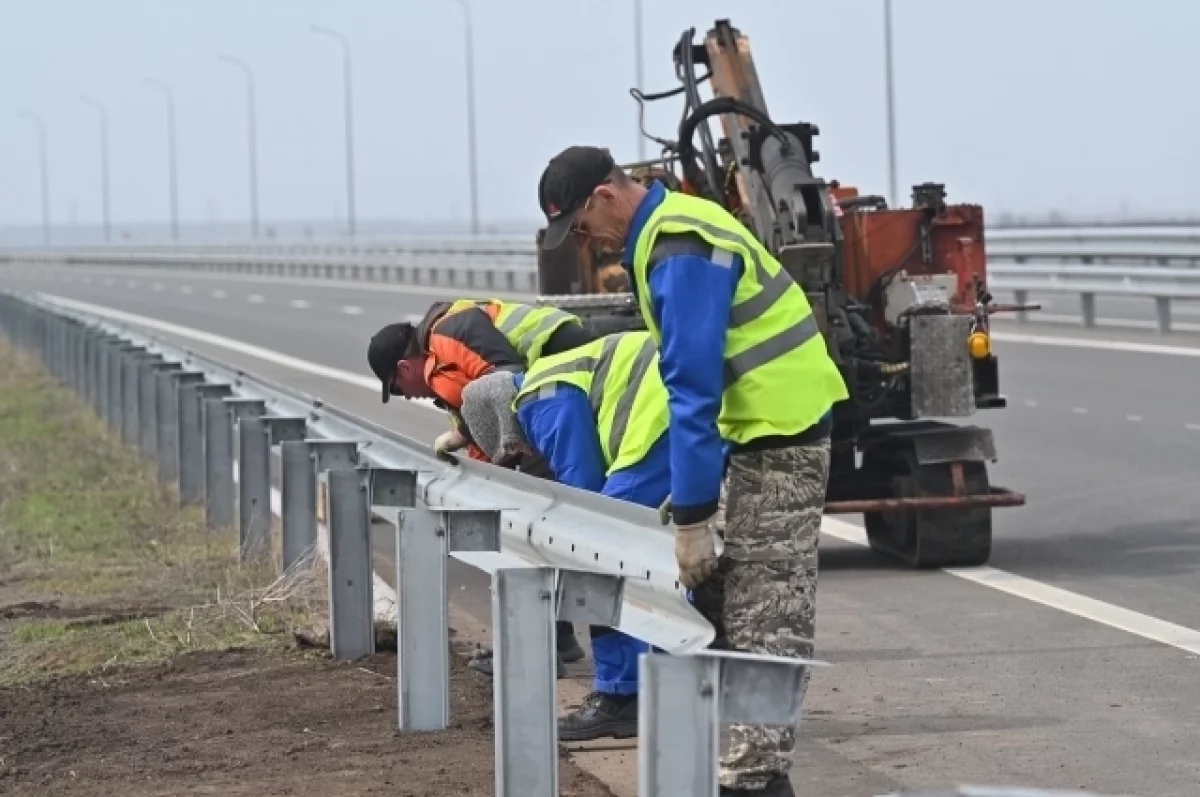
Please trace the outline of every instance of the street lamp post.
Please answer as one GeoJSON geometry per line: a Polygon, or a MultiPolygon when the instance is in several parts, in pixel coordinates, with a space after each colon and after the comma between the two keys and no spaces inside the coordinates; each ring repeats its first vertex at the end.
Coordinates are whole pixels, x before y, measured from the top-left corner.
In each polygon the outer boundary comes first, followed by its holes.
{"type": "Polygon", "coordinates": [[[49,245],[51,240],[50,219],[47,138],[45,123],[39,115],[26,111],[18,115],[29,120],[38,128],[40,148],[40,172],[42,203],[42,216],[43,238],[44,244],[49,245]]]}
{"type": "Polygon", "coordinates": [[[351,236],[356,235],[355,187],[354,178],[354,150],[351,49],[348,39],[341,33],[323,26],[313,25],[311,31],[315,34],[328,36],[338,41],[342,48],[344,60],[345,133],[346,145],[346,170],[349,232],[351,236]]]}
{"type": "Polygon", "coordinates": [[[898,207],[896,160],[895,122],[893,79],[892,18],[891,7],[891,0],[884,0],[885,68],[887,116],[888,142],[889,197],[891,207],[898,207]]]}
{"type": "Polygon", "coordinates": [[[163,93],[167,101],[168,121],[168,149],[171,223],[171,236],[173,241],[178,241],[178,215],[177,162],[175,121],[175,107],[173,90],[166,84],[148,77],[145,82],[148,87],[156,89],[163,93]]]}
{"type": "Polygon", "coordinates": [[[102,223],[105,243],[111,242],[110,192],[108,114],[106,106],[98,100],[87,96],[80,97],[83,103],[95,109],[99,116],[101,139],[101,189],[102,223]]]}
{"type": "Polygon", "coordinates": [[[474,84],[474,56],[472,14],[468,0],[458,0],[464,15],[465,60],[468,124],[469,171],[472,235],[480,235],[478,199],[477,150],[476,141],[476,118],[474,84]]]}
{"type": "Polygon", "coordinates": [[[228,55],[221,55],[219,60],[242,70],[245,76],[247,84],[247,114],[248,136],[251,232],[253,238],[257,239],[259,234],[259,224],[257,170],[256,109],[256,95],[254,74],[249,64],[242,60],[228,55]]]}
{"type": "MultiPolygon", "coordinates": [[[[634,35],[635,57],[635,71],[636,87],[639,92],[644,91],[643,39],[643,12],[641,0],[634,0],[634,35]]],[[[639,124],[637,140],[638,161],[643,163],[646,159],[645,146],[645,139],[639,124]]]]}

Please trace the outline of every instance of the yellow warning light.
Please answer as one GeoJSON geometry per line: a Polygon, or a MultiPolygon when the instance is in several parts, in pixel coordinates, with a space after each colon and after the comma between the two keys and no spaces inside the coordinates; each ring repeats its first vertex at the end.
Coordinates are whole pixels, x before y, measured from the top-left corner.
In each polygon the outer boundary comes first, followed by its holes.
{"type": "Polygon", "coordinates": [[[988,335],[984,332],[977,331],[970,334],[967,341],[968,352],[973,359],[984,359],[990,355],[990,340],[988,335]]]}

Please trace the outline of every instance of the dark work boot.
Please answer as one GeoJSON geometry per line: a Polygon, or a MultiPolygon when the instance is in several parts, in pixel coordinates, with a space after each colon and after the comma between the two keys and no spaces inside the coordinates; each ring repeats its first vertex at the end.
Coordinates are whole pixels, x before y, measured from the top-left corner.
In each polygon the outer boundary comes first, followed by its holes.
{"type": "Polygon", "coordinates": [[[616,695],[594,692],[588,695],[580,708],[558,719],[558,735],[560,741],[585,741],[608,737],[620,739],[636,737],[638,733],[638,710],[637,695],[616,695]]]}
{"type": "MultiPolygon", "coordinates": [[[[481,649],[476,651],[468,662],[468,667],[490,678],[494,676],[493,667],[493,652],[489,649],[481,649]]],[[[560,680],[566,678],[567,674],[565,666],[561,655],[557,659],[556,678],[560,680]]]]}
{"type": "Polygon", "coordinates": [[[572,663],[583,659],[585,655],[575,636],[574,628],[572,623],[563,621],[556,621],[556,648],[561,662],[572,663]]]}
{"type": "Polygon", "coordinates": [[[732,789],[721,787],[719,791],[719,797],[795,797],[795,793],[789,778],[785,776],[774,779],[762,790],[732,789]]]}

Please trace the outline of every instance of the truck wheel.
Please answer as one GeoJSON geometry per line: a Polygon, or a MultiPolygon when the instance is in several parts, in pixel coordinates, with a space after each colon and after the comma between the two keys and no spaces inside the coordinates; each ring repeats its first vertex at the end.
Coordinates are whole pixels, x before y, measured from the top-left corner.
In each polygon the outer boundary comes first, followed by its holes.
{"type": "MultiPolygon", "coordinates": [[[[902,509],[863,513],[869,546],[877,552],[898,559],[918,568],[960,567],[984,565],[990,557],[992,534],[991,508],[984,507],[965,509],[902,509]]],[[[881,475],[889,473],[894,497],[946,496],[953,493],[952,469],[949,463],[917,463],[912,449],[870,451],[864,457],[863,468],[881,475]]],[[[962,462],[963,479],[969,494],[986,493],[989,489],[986,463],[962,462]]]]}

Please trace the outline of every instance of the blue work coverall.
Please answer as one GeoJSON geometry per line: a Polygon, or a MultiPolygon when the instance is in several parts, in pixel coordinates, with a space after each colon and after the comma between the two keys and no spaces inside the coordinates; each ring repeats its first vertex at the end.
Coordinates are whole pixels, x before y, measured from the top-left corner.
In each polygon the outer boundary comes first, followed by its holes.
{"type": "MultiPolygon", "coordinates": [[[[669,396],[670,491],[673,521],[678,525],[702,522],[716,513],[731,443],[722,439],[717,424],[724,391],[724,356],[727,331],[736,288],[745,268],[742,256],[734,254],[730,266],[719,265],[700,253],[712,250],[697,233],[695,254],[684,249],[656,264],[647,277],[652,311],[661,333],[659,368],[669,396]]],[[[661,182],[654,181],[637,207],[626,236],[623,263],[633,285],[632,257],[647,220],[664,199],[667,191],[661,182]]]]}
{"type": "MultiPolygon", "coordinates": [[[[648,507],[659,507],[670,493],[670,462],[668,436],[663,434],[639,463],[608,474],[595,419],[587,393],[574,386],[558,382],[552,396],[532,398],[521,405],[517,413],[518,420],[528,441],[547,461],[556,481],[570,486],[648,507]]],[[[592,628],[592,650],[595,663],[595,692],[617,695],[637,695],[638,655],[651,650],[649,645],[614,629],[592,628]]],[[[524,378],[517,376],[518,390],[524,378]]]]}

